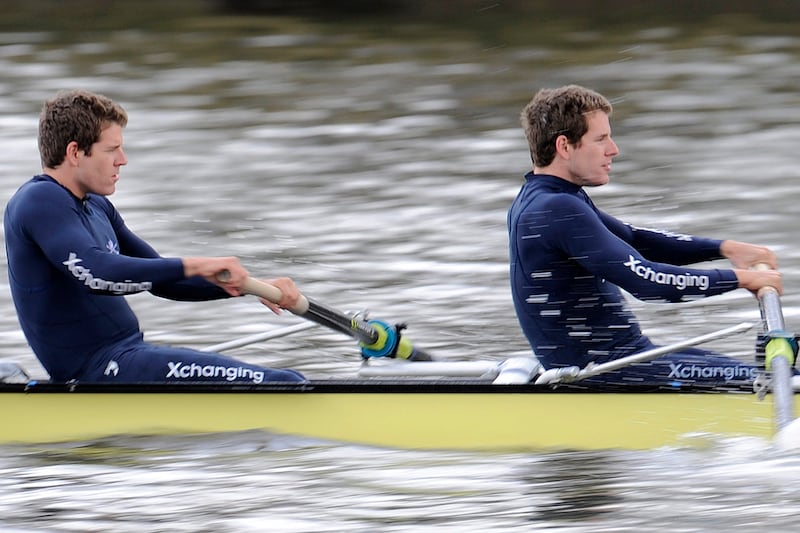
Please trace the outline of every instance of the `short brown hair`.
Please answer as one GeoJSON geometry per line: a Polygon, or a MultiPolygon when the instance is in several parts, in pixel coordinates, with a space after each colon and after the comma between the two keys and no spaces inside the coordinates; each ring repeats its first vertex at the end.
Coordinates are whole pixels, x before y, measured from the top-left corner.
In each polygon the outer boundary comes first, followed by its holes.
{"type": "Polygon", "coordinates": [[[77,142],[78,148],[88,155],[93,144],[99,140],[102,130],[112,123],[125,127],[127,123],[127,114],[123,108],[107,97],[84,90],[72,90],[58,93],[55,97],[45,102],[40,115],[38,142],[42,165],[46,168],[55,168],[64,161],[67,147],[73,141],[77,142]]]}
{"type": "Polygon", "coordinates": [[[612,105],[604,96],[592,90],[576,85],[569,85],[554,89],[541,89],[523,110],[520,119],[528,142],[532,160],[535,166],[546,166],[553,162],[556,150],[555,141],[561,135],[565,135],[571,144],[577,144],[588,129],[586,115],[598,110],[610,115],[612,111],[612,105]]]}

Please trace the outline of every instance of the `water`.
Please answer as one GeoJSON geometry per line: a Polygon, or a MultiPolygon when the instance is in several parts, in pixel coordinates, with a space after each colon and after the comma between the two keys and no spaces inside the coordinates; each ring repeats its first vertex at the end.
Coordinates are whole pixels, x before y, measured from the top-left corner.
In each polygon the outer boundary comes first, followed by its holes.
{"type": "MultiPolygon", "coordinates": [[[[413,341],[443,359],[496,359],[528,350],[515,321],[507,284],[505,212],[530,165],[517,114],[538,87],[577,82],[599,90],[615,101],[614,136],[621,149],[609,186],[590,192],[600,206],[635,224],[766,244],[777,250],[785,277],[784,315],[790,327],[799,321],[800,255],[796,246],[796,148],[800,139],[800,108],[795,83],[800,71],[800,41],[794,28],[719,20],[700,29],[664,24],[642,28],[526,34],[486,31],[479,34],[424,26],[391,26],[392,31],[292,19],[203,17],[178,20],[170,32],[135,29],[64,34],[46,31],[0,33],[0,197],[4,199],[39,168],[35,137],[40,103],[59,89],[82,86],[113,96],[130,112],[125,138],[129,161],[113,198],[129,225],[165,255],[238,255],[255,276],[291,275],[309,296],[341,310],[369,309],[374,317],[408,322],[413,341]]],[[[4,530],[40,531],[458,531],[792,531],[800,496],[800,458],[776,455],[766,441],[724,438],[699,449],[662,449],[645,452],[487,454],[384,450],[249,433],[171,438],[113,438],[96,442],[4,447],[0,465],[0,523],[4,530]]],[[[275,317],[252,299],[200,304],[166,302],[141,294],[131,298],[149,340],[201,347],[300,321],[288,315],[275,317]]],[[[351,340],[320,328],[229,353],[253,362],[297,368],[314,378],[350,376],[359,363],[351,340]]],[[[743,290],[704,302],[672,306],[632,302],[646,330],[656,341],[673,341],[758,317],[756,301],[743,290]]],[[[0,357],[21,362],[36,378],[45,376],[21,336],[3,277],[0,357]]],[[[734,355],[749,357],[753,335],[740,335],[711,345],[734,355]]]]}

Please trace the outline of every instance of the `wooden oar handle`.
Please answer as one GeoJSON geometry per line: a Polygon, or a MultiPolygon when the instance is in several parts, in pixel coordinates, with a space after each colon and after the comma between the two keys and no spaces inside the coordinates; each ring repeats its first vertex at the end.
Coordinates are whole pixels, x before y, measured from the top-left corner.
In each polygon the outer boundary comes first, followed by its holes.
{"type": "MultiPolygon", "coordinates": [[[[257,296],[265,299],[273,303],[277,304],[281,301],[283,294],[279,288],[268,283],[249,277],[245,281],[242,288],[244,293],[257,296]]],[[[301,294],[299,299],[294,307],[287,309],[296,315],[303,315],[309,310],[309,303],[306,297],[301,294]]]]}
{"type": "MultiPolygon", "coordinates": [[[[282,292],[278,287],[251,277],[247,277],[242,287],[242,292],[245,294],[254,295],[264,299],[275,304],[279,304],[283,296],[282,292]]],[[[309,303],[307,298],[302,293],[296,305],[288,310],[297,315],[303,315],[309,310],[309,303]]],[[[222,282],[226,281],[230,278],[230,274],[227,270],[221,272],[216,276],[218,280],[222,282]]]]}

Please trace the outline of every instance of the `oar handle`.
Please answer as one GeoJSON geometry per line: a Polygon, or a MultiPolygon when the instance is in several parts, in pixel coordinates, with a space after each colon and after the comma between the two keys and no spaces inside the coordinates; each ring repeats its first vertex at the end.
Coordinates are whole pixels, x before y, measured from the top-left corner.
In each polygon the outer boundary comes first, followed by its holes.
{"type": "MultiPolygon", "coordinates": [[[[271,284],[256,279],[251,277],[247,277],[242,286],[242,290],[243,294],[255,295],[277,305],[282,300],[283,294],[279,288],[271,284]]],[[[301,316],[307,312],[309,308],[309,301],[302,293],[296,304],[291,308],[287,309],[297,315],[301,316]]],[[[216,279],[224,283],[230,279],[230,272],[227,270],[223,270],[216,275],[216,279]]]]}
{"type": "MultiPolygon", "coordinates": [[[[278,287],[251,277],[247,277],[242,287],[242,291],[246,294],[254,295],[276,304],[280,302],[283,296],[282,292],[278,287]]],[[[297,303],[288,310],[297,315],[303,315],[309,310],[309,301],[302,293],[297,303]]]]}
{"type": "MultiPolygon", "coordinates": [[[[757,295],[760,299],[764,295],[771,292],[777,294],[777,289],[771,286],[764,286],[759,289],[757,295]]],[[[760,271],[768,271],[772,269],[765,263],[758,263],[752,267],[753,270],[760,271]]]]}

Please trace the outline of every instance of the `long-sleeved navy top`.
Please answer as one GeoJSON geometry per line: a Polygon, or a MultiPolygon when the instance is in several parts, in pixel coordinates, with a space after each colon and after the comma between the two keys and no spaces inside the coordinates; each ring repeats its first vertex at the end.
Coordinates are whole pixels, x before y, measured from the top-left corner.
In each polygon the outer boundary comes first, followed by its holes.
{"type": "Polygon", "coordinates": [[[123,295],[147,291],[168,299],[200,301],[228,297],[221,288],[199,277],[185,279],[181,258],[162,258],[152,247],[128,229],[119,213],[107,198],[90,194],[81,200],[48,175],[37,175],[20,188],[6,206],[4,226],[10,288],[23,332],[37,357],[54,380],[66,381],[75,377],[94,355],[102,352],[139,331],[138,320],[123,295]]]}
{"type": "Polygon", "coordinates": [[[651,345],[625,302],[620,287],[639,299],[674,302],[720,294],[739,287],[735,274],[731,269],[698,269],[681,266],[704,261],[719,259],[721,241],[631,226],[599,210],[581,187],[555,176],[529,173],[508,214],[511,291],[519,322],[536,355],[545,368],[576,365],[582,367],[591,362],[599,363],[634,353],[651,345]]]}

